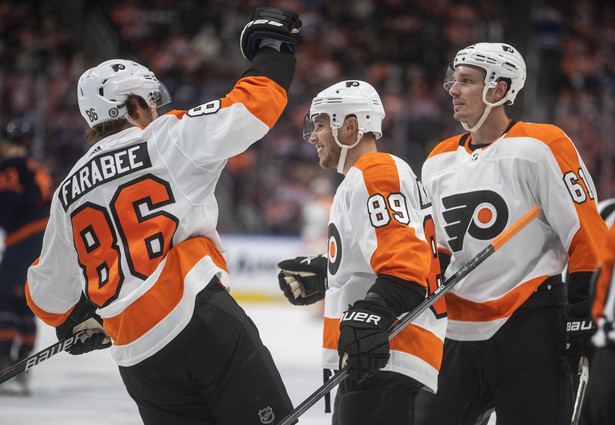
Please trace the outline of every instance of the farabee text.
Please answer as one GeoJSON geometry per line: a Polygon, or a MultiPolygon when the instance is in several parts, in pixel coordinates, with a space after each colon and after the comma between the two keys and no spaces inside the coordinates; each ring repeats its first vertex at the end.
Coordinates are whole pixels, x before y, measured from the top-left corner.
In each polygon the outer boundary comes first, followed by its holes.
{"type": "Polygon", "coordinates": [[[143,142],[129,147],[107,152],[94,157],[67,178],[62,184],[58,193],[59,199],[65,211],[76,200],[97,186],[136,171],[151,167],[151,162],[147,148],[147,143],[143,142]]]}

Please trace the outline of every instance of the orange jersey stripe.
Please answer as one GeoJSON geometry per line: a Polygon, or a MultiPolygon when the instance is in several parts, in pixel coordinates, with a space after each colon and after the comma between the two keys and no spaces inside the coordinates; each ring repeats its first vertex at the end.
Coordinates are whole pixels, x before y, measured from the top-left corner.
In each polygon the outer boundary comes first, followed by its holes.
{"type": "Polygon", "coordinates": [[[338,342],[340,334],[339,325],[341,319],[335,318],[324,317],[323,345],[325,349],[337,350],[338,342]]]}
{"type": "Polygon", "coordinates": [[[390,341],[390,349],[406,353],[422,359],[438,371],[441,365],[443,345],[443,341],[431,332],[421,327],[411,324],[409,324],[397,335],[390,341]]]}
{"type": "Polygon", "coordinates": [[[458,135],[443,141],[436,146],[430,153],[428,156],[429,157],[435,156],[443,153],[456,151],[459,146],[459,140],[462,135],[458,135]]]}
{"type": "Polygon", "coordinates": [[[160,276],[152,288],[123,310],[119,315],[104,319],[104,327],[114,341],[114,345],[122,345],[130,343],[141,337],[163,319],[182,299],[184,290],[184,279],[187,273],[205,256],[209,256],[217,266],[228,272],[225,259],[213,242],[203,236],[182,242],[174,247],[167,256],[165,265],[160,276]]]}
{"type": "MultiPolygon", "coordinates": [[[[590,176],[582,176],[574,183],[582,186],[589,197],[586,201],[579,203],[574,203],[579,219],[583,224],[575,236],[579,243],[572,243],[568,254],[571,259],[569,266],[569,273],[581,271],[594,271],[596,266],[597,248],[604,246],[607,230],[606,224],[597,211],[594,200],[596,195],[586,181],[590,176]]],[[[571,171],[579,175],[581,168],[577,152],[571,140],[556,126],[545,124],[532,124],[518,123],[510,129],[507,137],[525,137],[536,138],[547,144],[557,161],[564,177],[571,171]]]]}
{"type": "MultiPolygon", "coordinates": [[[[185,276],[203,256],[209,256],[214,264],[228,273],[226,261],[214,243],[205,237],[197,237],[180,243],[170,250],[163,270],[159,278],[152,288],[116,316],[104,319],[104,327],[117,345],[129,343],[141,336],[163,319],[179,302],[183,295],[183,281],[185,276]]],[[[36,305],[32,299],[26,282],[25,293],[28,305],[36,315],[47,324],[54,327],[59,326],[68,318],[74,307],[62,314],[47,312],[36,305]]],[[[38,258],[32,265],[38,264],[38,258]]]]}
{"type": "MultiPolygon", "coordinates": [[[[441,363],[443,342],[435,335],[431,332],[413,324],[409,324],[398,334],[390,341],[390,349],[406,353],[422,359],[436,369],[439,370],[441,363]]],[[[323,349],[337,350],[338,342],[340,333],[339,328],[340,319],[324,317],[323,349]]]]}
{"type": "Polygon", "coordinates": [[[21,334],[21,344],[24,345],[34,345],[36,341],[36,335],[34,334],[21,334]]]}
{"type": "MultiPolygon", "coordinates": [[[[375,228],[377,247],[371,258],[371,266],[376,275],[385,274],[397,277],[402,279],[416,282],[427,287],[426,280],[431,266],[432,256],[429,245],[425,241],[418,238],[413,228],[392,218],[387,225],[375,228]]],[[[354,166],[362,171],[364,180],[369,196],[380,194],[386,198],[389,194],[401,192],[400,183],[396,163],[390,155],[374,154],[363,155],[354,166]]],[[[392,217],[399,213],[389,210],[392,217]]]]}
{"type": "Polygon", "coordinates": [[[174,115],[177,119],[181,120],[186,113],[188,111],[182,110],[173,110],[163,115],[174,115]]]}
{"type": "MultiPolygon", "coordinates": [[[[25,289],[25,295],[27,303],[30,308],[36,316],[49,326],[56,327],[64,323],[74,308],[74,306],[65,313],[51,313],[44,310],[38,307],[34,302],[31,297],[27,281],[26,280],[25,289]]],[[[36,259],[32,265],[37,265],[40,259],[36,259]]]]}
{"type": "Polygon", "coordinates": [[[0,342],[5,342],[10,341],[12,342],[16,337],[18,333],[16,328],[7,328],[9,329],[4,329],[0,330],[0,342]]]}
{"type": "Polygon", "coordinates": [[[608,232],[605,247],[602,253],[601,269],[596,286],[594,302],[592,308],[592,317],[595,323],[598,323],[598,319],[603,315],[605,305],[608,292],[615,290],[615,287],[610,287],[613,273],[613,268],[615,256],[615,226],[612,226],[608,232]]]}
{"type": "Polygon", "coordinates": [[[542,276],[523,283],[499,299],[478,303],[462,298],[451,292],[445,294],[449,320],[480,322],[486,322],[509,317],[540,285],[548,276],[542,276]]]}
{"type": "Polygon", "coordinates": [[[49,218],[47,217],[31,222],[15,231],[8,234],[5,239],[5,246],[10,246],[23,240],[32,235],[40,232],[44,232],[48,222],[49,218]]]}
{"type": "Polygon", "coordinates": [[[227,96],[221,99],[221,107],[224,108],[236,103],[242,103],[252,114],[258,118],[271,129],[285,108],[287,101],[287,95],[285,90],[272,80],[266,77],[247,77],[241,79],[227,96]],[[263,99],[269,99],[269,102],[263,102],[263,99]]]}

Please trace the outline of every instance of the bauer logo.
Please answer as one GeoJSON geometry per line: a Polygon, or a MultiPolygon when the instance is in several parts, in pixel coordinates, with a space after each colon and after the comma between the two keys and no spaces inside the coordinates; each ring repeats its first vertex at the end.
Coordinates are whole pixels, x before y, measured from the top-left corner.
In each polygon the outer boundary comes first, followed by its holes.
{"type": "Polygon", "coordinates": [[[363,322],[367,324],[372,323],[377,326],[381,318],[380,316],[374,314],[370,314],[363,312],[348,311],[343,313],[341,321],[348,321],[363,322]]]}
{"type": "Polygon", "coordinates": [[[31,368],[35,366],[41,362],[60,352],[64,351],[72,346],[85,332],[85,330],[81,330],[76,333],[71,337],[65,340],[62,340],[28,358],[25,366],[24,371],[26,371],[31,368]]]}
{"type": "Polygon", "coordinates": [[[568,321],[567,324],[567,332],[577,332],[590,331],[594,329],[593,322],[590,320],[575,320],[573,321],[568,321]]]}
{"type": "Polygon", "coordinates": [[[275,416],[271,407],[267,407],[258,411],[258,413],[261,423],[266,424],[271,424],[275,418],[275,416]]]}

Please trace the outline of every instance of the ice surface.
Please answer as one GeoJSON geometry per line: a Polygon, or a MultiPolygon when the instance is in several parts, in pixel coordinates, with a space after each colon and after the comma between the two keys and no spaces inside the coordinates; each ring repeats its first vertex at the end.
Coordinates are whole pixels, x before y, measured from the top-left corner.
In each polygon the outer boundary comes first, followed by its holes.
{"type": "MultiPolygon", "coordinates": [[[[125,390],[115,363],[107,351],[102,350],[79,356],[72,356],[64,352],[58,354],[41,363],[31,370],[31,397],[0,396],[0,425],[142,425],[136,406],[125,390]]],[[[322,370],[319,363],[322,337],[322,319],[318,319],[318,309],[314,306],[293,306],[284,301],[265,303],[241,303],[260,330],[261,338],[270,350],[279,369],[295,407],[322,385],[322,370]]],[[[331,423],[331,414],[324,414],[324,401],[320,400],[299,418],[299,425],[326,425],[331,423]]],[[[39,335],[36,352],[56,342],[54,329],[39,321],[39,335]]],[[[496,424],[493,417],[489,424],[496,424]]],[[[332,400],[336,394],[333,389],[332,400]]]]}
{"type": "MultiPolygon", "coordinates": [[[[142,425],[136,406],[125,390],[115,363],[107,351],[102,350],[79,356],[72,356],[64,352],[58,354],[41,363],[31,370],[31,397],[0,396],[0,425],[142,425]]],[[[319,364],[322,335],[322,320],[317,319],[317,314],[313,306],[305,307],[294,306],[282,301],[269,303],[241,303],[259,328],[263,340],[270,350],[279,368],[293,402],[296,406],[322,385],[322,370],[319,364]]],[[[320,401],[300,418],[300,425],[329,425],[331,414],[324,414],[324,402],[320,401]]],[[[40,322],[37,351],[56,342],[54,329],[40,322]]]]}

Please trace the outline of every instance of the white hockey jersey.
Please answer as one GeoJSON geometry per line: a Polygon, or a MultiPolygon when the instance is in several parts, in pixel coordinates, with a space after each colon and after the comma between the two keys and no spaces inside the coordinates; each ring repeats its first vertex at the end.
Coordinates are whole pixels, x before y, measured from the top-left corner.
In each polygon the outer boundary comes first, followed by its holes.
{"type": "Polygon", "coordinates": [[[457,340],[484,340],[490,338],[546,278],[560,274],[569,261],[569,272],[593,272],[607,229],[596,208],[596,192],[593,181],[572,142],[560,129],[552,125],[532,124],[513,121],[503,135],[491,144],[476,148],[470,145],[469,133],[448,139],[437,146],[423,165],[422,180],[432,200],[439,248],[452,256],[445,278],[461,268],[505,229],[535,205],[542,209],[542,214],[454,287],[446,296],[448,319],[447,337],[457,340]]]}
{"type": "MultiPolygon", "coordinates": [[[[329,226],[329,240],[328,289],[325,296],[325,309],[323,351],[323,368],[339,369],[337,346],[340,333],[339,324],[343,312],[356,301],[364,298],[378,275],[388,275],[418,283],[433,291],[439,283],[440,275],[431,209],[417,178],[409,166],[401,159],[385,153],[371,153],[362,156],[350,169],[336,192],[331,210],[329,226]]],[[[383,369],[405,374],[423,383],[434,392],[437,388],[437,377],[441,363],[443,342],[446,326],[446,312],[443,297],[432,308],[426,311],[396,336],[390,343],[391,356],[388,365],[383,369]]]]}
{"type": "Polygon", "coordinates": [[[104,320],[104,327],[113,340],[112,355],[120,366],[134,365],[161,349],[179,333],[191,319],[196,295],[216,275],[228,289],[229,280],[223,247],[216,229],[218,210],[214,189],[228,158],[240,153],[265,135],[278,119],[287,102],[286,90],[266,76],[249,76],[241,79],[227,96],[186,111],[174,111],[158,118],[144,129],[133,127],[103,139],[90,149],[76,164],[54,194],[50,219],[39,260],[29,269],[26,288],[28,303],[37,316],[53,327],[61,324],[71,312],[83,291],[98,308],[97,312],[104,320]]]}

